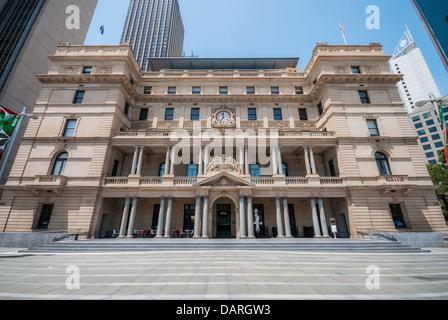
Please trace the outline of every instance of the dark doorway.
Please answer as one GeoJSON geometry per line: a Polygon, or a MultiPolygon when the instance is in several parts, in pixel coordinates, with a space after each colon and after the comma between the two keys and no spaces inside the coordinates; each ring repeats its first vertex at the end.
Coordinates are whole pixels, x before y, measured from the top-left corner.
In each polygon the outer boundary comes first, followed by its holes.
{"type": "Polygon", "coordinates": [[[217,207],[217,232],[216,237],[219,238],[231,238],[231,205],[229,204],[218,204],[217,207]]]}
{"type": "Polygon", "coordinates": [[[195,210],[195,204],[186,204],[184,208],[184,219],[183,230],[194,230],[195,210]]]}
{"type": "Polygon", "coordinates": [[[261,238],[266,237],[266,228],[264,218],[264,211],[263,204],[253,204],[254,218],[254,223],[255,223],[254,227],[255,235],[257,238],[261,238]],[[258,216],[258,229],[257,226],[257,214],[258,216]]]}

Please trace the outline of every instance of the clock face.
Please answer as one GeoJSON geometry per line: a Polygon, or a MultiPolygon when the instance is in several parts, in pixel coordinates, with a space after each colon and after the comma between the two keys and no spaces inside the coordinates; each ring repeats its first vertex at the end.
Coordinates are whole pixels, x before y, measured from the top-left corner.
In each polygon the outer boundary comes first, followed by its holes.
{"type": "Polygon", "coordinates": [[[216,116],[216,118],[217,122],[224,125],[230,123],[232,118],[230,113],[226,111],[220,111],[216,116]]]}

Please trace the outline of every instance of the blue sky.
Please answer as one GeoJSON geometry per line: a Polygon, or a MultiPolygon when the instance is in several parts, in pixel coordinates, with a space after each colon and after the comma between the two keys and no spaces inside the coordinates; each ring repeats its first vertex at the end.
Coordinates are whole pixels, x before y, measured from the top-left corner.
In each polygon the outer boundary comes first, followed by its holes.
{"type": "MultiPolygon", "coordinates": [[[[344,27],[348,44],[368,44],[372,42],[382,43],[385,53],[391,56],[405,30],[406,23],[421,50],[442,95],[448,94],[448,74],[434,48],[422,24],[409,0],[275,0],[179,0],[186,31],[183,51],[187,54],[193,53],[202,57],[300,57],[298,68],[305,69],[317,42],[326,42],[330,44],[344,44],[339,25],[340,21],[344,27]],[[366,14],[366,8],[370,5],[376,5],[380,11],[380,30],[371,30],[366,27],[366,21],[370,14],[366,14]]],[[[130,0],[99,0],[85,44],[92,45],[97,44],[100,25],[105,24],[105,33],[100,39],[99,44],[106,45],[119,44],[128,7],[130,0]]]]}

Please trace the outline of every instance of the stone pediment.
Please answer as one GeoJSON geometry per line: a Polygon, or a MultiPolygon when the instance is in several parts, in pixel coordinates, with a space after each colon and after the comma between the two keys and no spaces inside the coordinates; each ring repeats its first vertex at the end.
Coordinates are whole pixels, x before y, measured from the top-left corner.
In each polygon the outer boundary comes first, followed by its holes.
{"type": "Polygon", "coordinates": [[[238,176],[236,176],[228,172],[221,172],[214,175],[210,176],[205,179],[200,181],[193,185],[193,187],[202,187],[204,186],[220,188],[225,188],[248,187],[255,187],[254,184],[238,176]]]}

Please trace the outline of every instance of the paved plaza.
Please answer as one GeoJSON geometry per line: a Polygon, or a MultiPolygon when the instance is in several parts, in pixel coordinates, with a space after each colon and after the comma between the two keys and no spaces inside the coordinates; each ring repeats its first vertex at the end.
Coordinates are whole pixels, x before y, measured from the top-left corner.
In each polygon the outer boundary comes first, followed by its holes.
{"type": "Polygon", "coordinates": [[[36,254],[26,255],[18,253],[16,249],[3,248],[0,252],[0,299],[64,299],[101,300],[105,299],[186,300],[241,300],[362,299],[448,299],[448,248],[433,248],[431,252],[391,254],[387,253],[341,253],[274,251],[192,251],[109,253],[36,254]]]}

